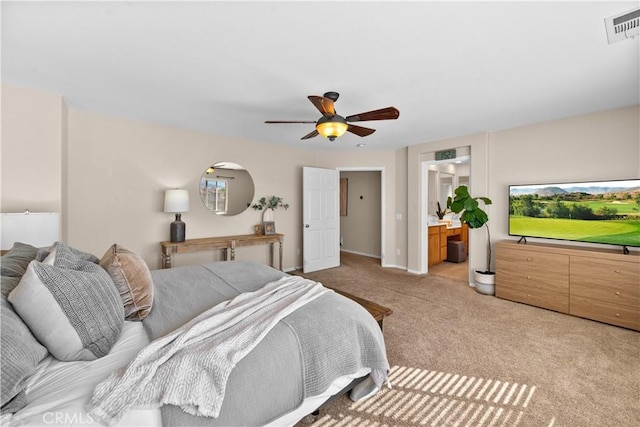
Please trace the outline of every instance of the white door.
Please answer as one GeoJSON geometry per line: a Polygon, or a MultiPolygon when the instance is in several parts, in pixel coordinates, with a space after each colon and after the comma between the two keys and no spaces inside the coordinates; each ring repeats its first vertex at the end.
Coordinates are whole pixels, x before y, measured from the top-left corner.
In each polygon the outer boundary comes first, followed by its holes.
{"type": "Polygon", "coordinates": [[[335,170],[307,167],[303,167],[303,269],[304,273],[340,266],[339,239],[340,227],[339,216],[339,171],[335,170]]]}

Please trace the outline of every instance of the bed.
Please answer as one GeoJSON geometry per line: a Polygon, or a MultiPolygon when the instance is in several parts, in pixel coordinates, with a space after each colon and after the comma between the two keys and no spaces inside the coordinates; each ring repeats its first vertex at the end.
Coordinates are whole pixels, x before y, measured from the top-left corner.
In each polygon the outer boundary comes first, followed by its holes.
{"type": "MultiPolygon", "coordinates": [[[[36,309],[33,294],[22,289],[30,280],[29,269],[33,269],[32,261],[41,268],[55,268],[43,264],[52,256],[72,259],[72,265],[79,265],[104,279],[106,271],[113,284],[103,284],[106,293],[115,287],[121,308],[114,308],[124,319],[108,351],[100,357],[87,356],[87,360],[60,360],[86,357],[88,345],[69,353],[68,345],[59,349],[39,336],[27,344],[33,359],[15,386],[6,393],[4,358],[12,344],[7,344],[10,334],[3,328],[3,425],[101,425],[111,421],[113,425],[170,426],[293,425],[359,379],[372,378],[376,389],[380,387],[389,369],[381,330],[371,315],[357,303],[332,291],[324,289],[306,303],[280,318],[230,371],[216,417],[187,414],[184,408],[170,404],[150,404],[128,407],[113,420],[105,420],[93,406],[98,395],[96,387],[128,372],[124,369],[142,356],[141,349],[148,348],[217,307],[227,305],[242,297],[260,292],[278,282],[287,281],[289,276],[281,271],[253,262],[227,261],[146,272],[144,262],[131,251],[115,245],[100,259],[57,243],[58,250],[38,254],[32,250],[17,262],[26,270],[9,271],[15,260],[3,257],[2,310],[4,327],[5,317],[11,315],[12,329],[20,330],[19,320],[29,325],[28,331],[34,332],[30,311],[44,318],[42,307],[36,309]],[[122,291],[122,280],[143,283],[142,289],[135,289],[135,283],[126,283],[129,294],[122,291]],[[109,267],[118,264],[117,273],[109,267]]],[[[147,387],[131,388],[127,398],[129,402],[151,393],[147,387]]],[[[100,319],[100,327],[111,322],[100,319]]],[[[49,325],[58,321],[49,319],[49,325]]]]}

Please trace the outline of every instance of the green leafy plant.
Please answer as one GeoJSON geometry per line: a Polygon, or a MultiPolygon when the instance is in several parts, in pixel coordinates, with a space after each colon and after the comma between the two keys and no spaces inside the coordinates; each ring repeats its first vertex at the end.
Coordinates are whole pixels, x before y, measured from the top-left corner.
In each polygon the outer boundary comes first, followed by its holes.
{"type": "Polygon", "coordinates": [[[273,209],[274,210],[280,207],[284,208],[285,210],[289,208],[289,204],[284,203],[282,198],[277,196],[272,196],[268,198],[264,197],[260,198],[257,202],[250,206],[255,210],[273,209]]]}
{"type": "Polygon", "coordinates": [[[460,218],[461,222],[468,224],[469,228],[476,229],[485,226],[487,231],[488,245],[486,270],[480,273],[491,274],[491,261],[492,257],[490,231],[487,223],[489,219],[487,214],[480,206],[479,199],[487,206],[493,203],[488,197],[471,197],[466,186],[463,185],[456,188],[454,192],[455,198],[448,197],[447,206],[451,211],[457,214],[461,213],[460,218]]]}

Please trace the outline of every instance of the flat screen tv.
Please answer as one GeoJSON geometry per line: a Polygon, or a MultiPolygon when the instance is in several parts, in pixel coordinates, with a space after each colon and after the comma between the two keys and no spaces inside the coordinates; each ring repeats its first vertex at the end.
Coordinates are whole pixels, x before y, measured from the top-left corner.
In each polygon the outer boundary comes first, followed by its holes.
{"type": "Polygon", "coordinates": [[[640,247],[640,179],[625,180],[515,185],[509,185],[509,235],[515,236],[563,240],[602,244],[619,245],[625,247],[640,247]]]}

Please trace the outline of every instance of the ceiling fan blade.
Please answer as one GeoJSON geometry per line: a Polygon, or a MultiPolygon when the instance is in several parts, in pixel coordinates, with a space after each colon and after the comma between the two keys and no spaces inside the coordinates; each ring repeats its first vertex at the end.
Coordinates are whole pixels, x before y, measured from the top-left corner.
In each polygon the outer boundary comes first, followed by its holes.
{"type": "Polygon", "coordinates": [[[349,116],[344,119],[348,122],[369,121],[378,120],[388,120],[397,119],[399,116],[399,111],[394,107],[388,107],[386,108],[380,109],[366,112],[349,116]]]}
{"type": "Polygon", "coordinates": [[[330,99],[325,97],[319,96],[311,95],[307,97],[321,113],[326,116],[331,116],[335,115],[334,102],[330,99]]]}
{"type": "Polygon", "coordinates": [[[318,131],[314,129],[313,131],[306,135],[301,138],[301,140],[309,139],[319,135],[318,131]]]}
{"type": "Polygon", "coordinates": [[[299,123],[310,124],[314,124],[317,122],[315,121],[282,121],[272,120],[268,120],[264,122],[268,124],[273,124],[292,123],[299,123]]]}
{"type": "Polygon", "coordinates": [[[375,132],[375,129],[368,128],[349,124],[347,130],[348,131],[361,137],[364,137],[369,135],[375,132]]]}

